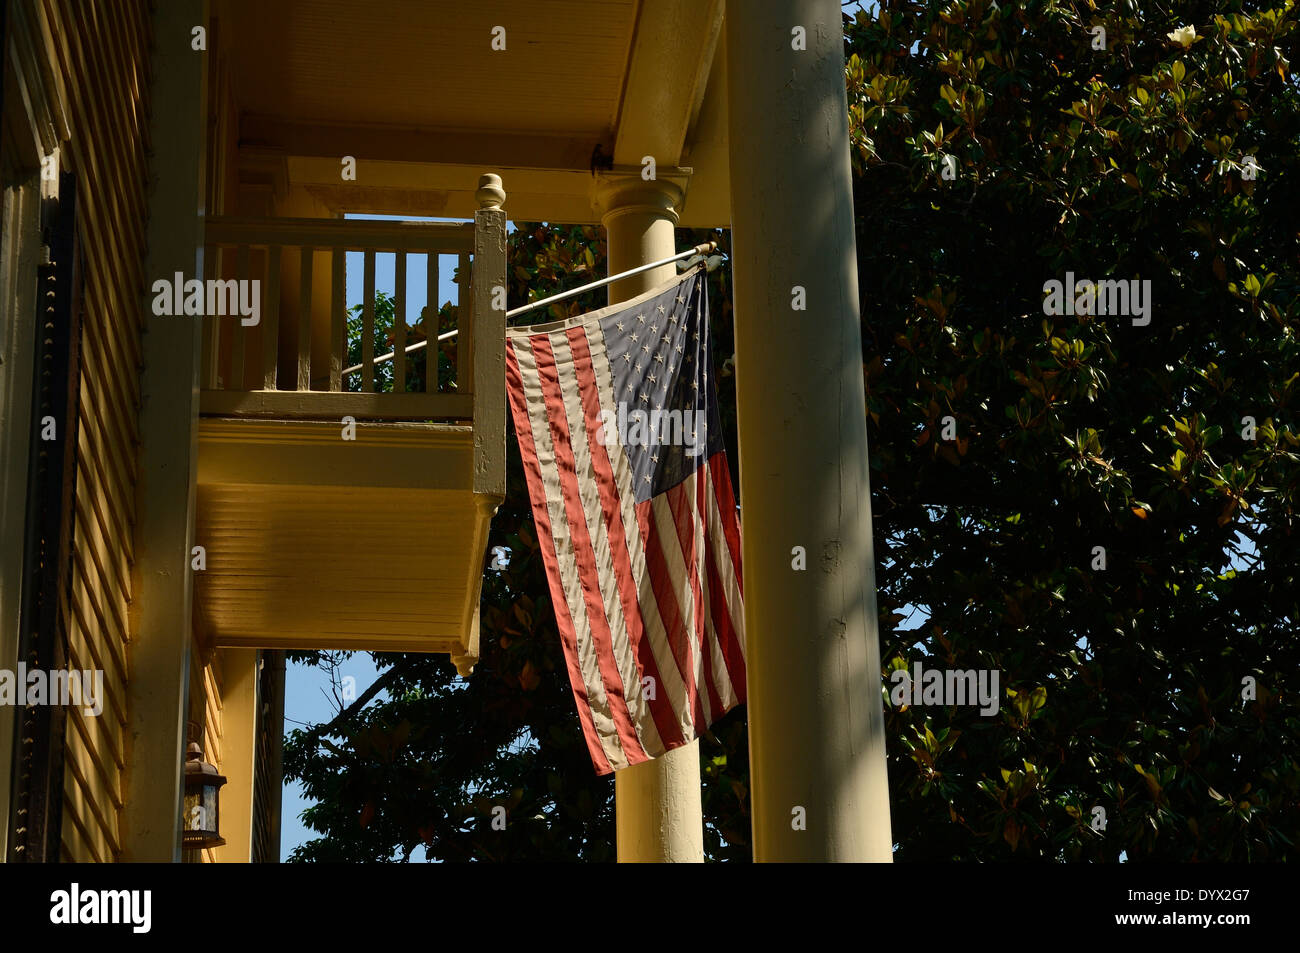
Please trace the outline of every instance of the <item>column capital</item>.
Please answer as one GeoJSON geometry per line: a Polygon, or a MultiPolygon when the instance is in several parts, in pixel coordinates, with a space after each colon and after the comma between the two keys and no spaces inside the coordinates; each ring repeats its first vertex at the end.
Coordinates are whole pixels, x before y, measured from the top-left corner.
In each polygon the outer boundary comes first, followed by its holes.
{"type": "Polygon", "coordinates": [[[680,210],[684,202],[688,177],[683,174],[646,180],[638,173],[619,174],[603,173],[597,175],[593,193],[593,206],[600,212],[602,225],[608,227],[611,220],[629,213],[649,214],[672,221],[674,227],[678,224],[680,210]]]}

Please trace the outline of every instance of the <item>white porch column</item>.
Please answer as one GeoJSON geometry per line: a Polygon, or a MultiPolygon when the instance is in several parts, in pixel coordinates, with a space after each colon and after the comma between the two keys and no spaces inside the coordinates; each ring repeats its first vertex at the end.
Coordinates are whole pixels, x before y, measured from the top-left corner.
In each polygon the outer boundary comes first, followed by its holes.
{"type": "Polygon", "coordinates": [[[214,849],[214,860],[219,863],[249,863],[252,859],[252,834],[255,821],[253,813],[257,764],[257,750],[259,650],[246,648],[226,648],[219,651],[222,682],[222,760],[218,768],[227,780],[220,793],[220,832],[226,844],[214,849]]]}
{"type": "Polygon", "coordinates": [[[840,3],[835,0],[794,0],[779,4],[728,4],[726,26],[737,387],[754,858],[758,861],[890,861],[891,843],[868,478],[866,421],[840,3]],[[792,569],[792,549],[806,550],[807,570],[792,569]],[[793,308],[800,287],[806,297],[806,311],[793,308]],[[796,49],[799,29],[806,38],[806,49],[796,49]]]}
{"type": "MultiPolygon", "coordinates": [[[[619,862],[703,862],[703,834],[698,741],[647,762],[620,770],[615,775],[617,854],[619,862]]],[[[597,194],[608,241],[608,270],[612,274],[675,254],[675,228],[684,191],[669,181],[644,181],[637,175],[607,177],[597,194]]],[[[630,299],[676,275],[675,265],[669,264],[609,285],[608,299],[611,304],[630,299]]]]}
{"type": "MultiPolygon", "coordinates": [[[[189,317],[158,317],[146,311],[139,429],[140,443],[135,539],[136,559],[130,625],[133,636],[128,691],[130,747],[124,780],[121,819],[122,861],[180,862],[182,781],[192,625],[191,547],[194,543],[197,476],[197,448],[202,321],[189,317]]],[[[205,0],[169,0],[153,10],[154,36],[148,248],[144,286],[180,271],[187,278],[202,279],[203,219],[206,111],[205,54],[191,49],[191,29],[207,23],[205,0]]]]}

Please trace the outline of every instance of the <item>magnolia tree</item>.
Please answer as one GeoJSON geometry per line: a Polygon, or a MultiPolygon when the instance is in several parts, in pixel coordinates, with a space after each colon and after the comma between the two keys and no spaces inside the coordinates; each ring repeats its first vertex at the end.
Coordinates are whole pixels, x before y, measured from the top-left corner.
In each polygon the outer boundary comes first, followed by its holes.
{"type": "Polygon", "coordinates": [[[849,26],[848,80],[879,583],[885,674],[916,667],[1000,676],[1001,708],[917,703],[915,690],[886,699],[894,834],[900,859],[1278,859],[1294,856],[1300,817],[1296,711],[1300,463],[1296,197],[1300,102],[1288,59],[1297,37],[1293,4],[1179,4],[1177,17],[1156,4],[971,3],[885,3],[849,26]]]}

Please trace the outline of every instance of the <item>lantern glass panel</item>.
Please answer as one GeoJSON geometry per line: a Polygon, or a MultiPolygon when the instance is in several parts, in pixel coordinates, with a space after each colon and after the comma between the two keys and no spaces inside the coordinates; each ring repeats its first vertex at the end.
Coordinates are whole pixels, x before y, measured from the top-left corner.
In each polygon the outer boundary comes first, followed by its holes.
{"type": "Polygon", "coordinates": [[[191,781],[184,795],[183,828],[183,844],[187,847],[210,847],[223,845],[224,841],[219,835],[219,778],[207,775],[199,785],[191,781]]]}

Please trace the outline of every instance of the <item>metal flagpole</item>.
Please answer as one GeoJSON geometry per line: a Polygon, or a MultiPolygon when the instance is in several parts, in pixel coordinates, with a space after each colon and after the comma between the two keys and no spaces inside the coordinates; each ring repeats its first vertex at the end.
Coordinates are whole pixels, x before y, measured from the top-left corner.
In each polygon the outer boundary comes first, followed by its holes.
{"type": "MultiPolygon", "coordinates": [[[[573,297],[631,276],[692,256],[709,254],[716,250],[717,246],[716,242],[707,242],[675,255],[609,276],[605,278],[535,301],[506,313],[507,320],[517,316],[563,299],[573,297]]],[[[406,347],[404,352],[409,353],[427,347],[427,339],[406,347]]],[[[437,336],[438,343],[458,336],[458,328],[437,336]]],[[[395,358],[395,351],[373,359],[375,365],[395,358]]],[[[343,369],[343,375],[361,370],[362,364],[343,369]]]]}

